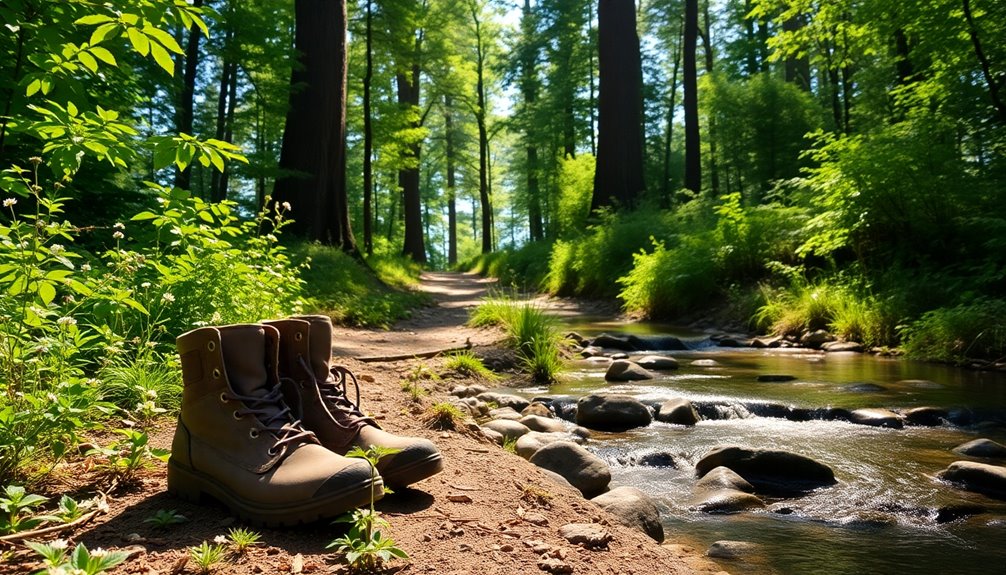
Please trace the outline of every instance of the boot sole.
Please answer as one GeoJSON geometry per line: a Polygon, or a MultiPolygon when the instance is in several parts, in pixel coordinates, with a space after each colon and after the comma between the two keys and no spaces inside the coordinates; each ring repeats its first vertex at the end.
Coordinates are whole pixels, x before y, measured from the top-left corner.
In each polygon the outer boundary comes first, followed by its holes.
{"type": "Polygon", "coordinates": [[[339,516],[353,509],[370,503],[372,492],[375,501],[382,498],[384,494],[383,483],[380,475],[372,482],[368,480],[345,488],[337,492],[296,504],[263,504],[249,501],[234,494],[226,487],[210,477],[169,460],[168,465],[168,492],[184,500],[198,504],[207,496],[212,497],[227,507],[237,516],[258,526],[271,527],[293,526],[339,516]]]}
{"type": "Polygon", "coordinates": [[[437,474],[443,470],[443,458],[438,452],[423,459],[399,466],[391,466],[381,471],[381,476],[386,484],[391,487],[404,487],[437,474]]]}

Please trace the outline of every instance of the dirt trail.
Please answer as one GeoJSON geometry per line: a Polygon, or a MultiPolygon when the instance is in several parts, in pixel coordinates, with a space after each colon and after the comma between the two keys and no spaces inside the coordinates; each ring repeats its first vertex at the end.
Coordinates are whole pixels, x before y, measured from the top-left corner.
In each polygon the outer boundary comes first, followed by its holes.
{"type": "MultiPolygon", "coordinates": [[[[419,355],[435,351],[464,346],[468,341],[474,346],[490,345],[499,341],[499,332],[491,329],[472,328],[465,325],[470,309],[478,305],[497,285],[495,279],[482,277],[475,274],[452,272],[424,272],[420,278],[419,291],[429,294],[433,302],[431,306],[415,310],[411,318],[399,322],[389,330],[337,327],[333,333],[333,351],[336,356],[350,357],[355,359],[380,356],[419,355]]],[[[565,317],[589,315],[615,315],[615,309],[591,302],[536,296],[534,302],[554,315],[565,317]]]]}

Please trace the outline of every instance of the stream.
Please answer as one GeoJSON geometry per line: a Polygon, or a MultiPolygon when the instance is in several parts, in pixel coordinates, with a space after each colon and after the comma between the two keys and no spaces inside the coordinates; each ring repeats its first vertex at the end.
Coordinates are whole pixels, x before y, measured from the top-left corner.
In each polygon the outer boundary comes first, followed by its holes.
{"type": "MultiPolygon", "coordinates": [[[[546,388],[525,388],[521,394],[578,397],[597,391],[629,394],[649,404],[680,396],[693,401],[704,419],[693,427],[659,423],[621,433],[595,432],[588,448],[610,463],[613,486],[632,485],[651,495],[660,504],[667,540],[705,550],[716,540],[756,542],[756,550],[741,560],[720,562],[733,574],[795,574],[932,573],[981,574],[1006,572],[1006,502],[952,488],[933,479],[934,474],[957,460],[972,459],[950,451],[957,445],[982,436],[1006,444],[1006,374],[963,370],[946,366],[854,353],[826,353],[797,349],[719,348],[701,334],[646,324],[617,325],[618,333],[675,335],[683,340],[691,350],[654,353],[676,357],[681,367],[646,381],[614,384],[604,382],[605,365],[574,361],[563,383],[546,388]],[[726,515],[704,514],[689,508],[695,477],[694,464],[704,453],[720,445],[781,449],[811,457],[832,467],[839,483],[795,498],[766,499],[767,510],[726,515]],[[881,428],[818,418],[828,408],[908,408],[920,406],[948,407],[956,423],[932,427],[881,428]],[[670,465],[658,467],[635,464],[639,457],[658,452],[670,465]],[[796,378],[786,382],[758,382],[761,374],[784,374],[796,378]]],[[[588,338],[613,327],[609,325],[586,324],[571,326],[588,338]]]]}

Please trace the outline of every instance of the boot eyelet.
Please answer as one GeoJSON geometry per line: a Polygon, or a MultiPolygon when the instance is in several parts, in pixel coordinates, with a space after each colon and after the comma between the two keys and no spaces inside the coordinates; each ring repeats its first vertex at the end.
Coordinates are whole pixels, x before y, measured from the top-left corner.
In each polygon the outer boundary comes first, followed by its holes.
{"type": "Polygon", "coordinates": [[[216,346],[216,342],[211,340],[207,342],[207,347],[208,351],[215,351],[216,346]]]}
{"type": "Polygon", "coordinates": [[[271,456],[275,456],[277,454],[277,450],[273,447],[272,447],[267,450],[267,454],[271,456]]]}
{"type": "Polygon", "coordinates": [[[243,414],[242,416],[238,411],[234,411],[233,414],[233,416],[235,420],[239,420],[243,418],[243,414]]]}
{"type": "Polygon", "coordinates": [[[251,428],[249,431],[249,437],[252,439],[257,439],[260,435],[259,430],[255,428],[251,428]]]}
{"type": "Polygon", "coordinates": [[[226,403],[230,401],[226,394],[227,393],[221,393],[219,397],[221,402],[226,403]]]}
{"type": "Polygon", "coordinates": [[[298,342],[303,340],[303,333],[301,332],[296,332],[294,337],[295,341],[299,341],[298,342]]]}
{"type": "Polygon", "coordinates": [[[222,375],[222,374],[219,368],[215,368],[212,372],[212,377],[215,379],[220,379],[222,375]]]}

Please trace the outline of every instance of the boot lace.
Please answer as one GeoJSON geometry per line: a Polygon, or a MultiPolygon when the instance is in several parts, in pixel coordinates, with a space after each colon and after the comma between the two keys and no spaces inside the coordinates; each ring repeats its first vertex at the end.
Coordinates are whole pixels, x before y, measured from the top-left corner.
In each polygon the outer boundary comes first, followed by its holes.
{"type": "Polygon", "coordinates": [[[306,372],[310,374],[313,381],[317,386],[323,400],[339,427],[345,430],[354,432],[366,425],[378,426],[373,419],[363,414],[359,408],[360,400],[360,390],[357,378],[348,368],[340,365],[331,365],[326,381],[318,381],[313,371],[304,359],[300,356],[299,361],[306,372]],[[355,389],[355,401],[349,399],[347,393],[347,384],[351,381],[355,389]]]}
{"type": "Polygon", "coordinates": [[[243,395],[231,392],[227,395],[245,405],[236,411],[236,416],[252,415],[262,424],[262,430],[271,433],[277,440],[269,450],[269,454],[274,454],[283,446],[303,439],[314,438],[314,433],[303,428],[300,421],[294,419],[288,406],[283,402],[281,389],[277,386],[262,396],[243,395]]]}

